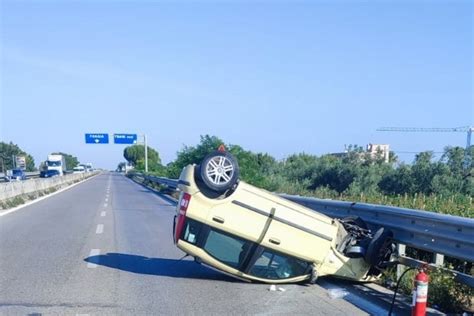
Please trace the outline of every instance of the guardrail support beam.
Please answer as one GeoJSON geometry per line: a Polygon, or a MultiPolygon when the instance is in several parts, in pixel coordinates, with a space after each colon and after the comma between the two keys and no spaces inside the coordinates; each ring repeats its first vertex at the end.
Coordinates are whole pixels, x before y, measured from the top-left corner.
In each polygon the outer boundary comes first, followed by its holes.
{"type": "Polygon", "coordinates": [[[443,266],[444,262],[444,255],[438,253],[434,253],[433,256],[433,263],[437,266],[443,266]]]}
{"type": "MultiPolygon", "coordinates": [[[[399,256],[405,256],[406,254],[406,245],[402,244],[397,244],[397,252],[399,256]]],[[[398,264],[397,267],[397,281],[405,270],[406,268],[406,267],[400,264],[398,264]]]]}

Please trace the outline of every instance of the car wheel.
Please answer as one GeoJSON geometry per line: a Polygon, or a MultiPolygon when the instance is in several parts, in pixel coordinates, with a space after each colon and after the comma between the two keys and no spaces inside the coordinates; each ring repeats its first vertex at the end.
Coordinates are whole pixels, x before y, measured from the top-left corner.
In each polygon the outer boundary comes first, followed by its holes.
{"type": "Polygon", "coordinates": [[[382,227],[377,231],[370,242],[365,255],[365,261],[373,266],[379,266],[383,261],[388,260],[392,251],[393,236],[393,232],[389,230],[382,227]]]}
{"type": "Polygon", "coordinates": [[[239,167],[236,159],[230,154],[226,152],[213,152],[204,158],[200,166],[199,174],[201,179],[208,188],[216,192],[223,192],[233,187],[237,182],[239,175],[239,167]]]}
{"type": "Polygon", "coordinates": [[[366,252],[365,248],[361,246],[352,246],[345,252],[345,256],[351,258],[362,258],[365,256],[366,252]]]}

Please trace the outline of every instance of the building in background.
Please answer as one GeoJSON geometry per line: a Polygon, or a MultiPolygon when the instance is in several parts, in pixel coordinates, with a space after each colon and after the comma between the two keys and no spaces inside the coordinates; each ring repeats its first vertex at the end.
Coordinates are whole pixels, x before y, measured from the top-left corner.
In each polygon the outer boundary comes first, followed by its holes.
{"type": "MultiPolygon", "coordinates": [[[[358,148],[363,151],[357,153],[362,161],[363,160],[368,156],[366,155],[369,154],[371,158],[375,159],[376,158],[383,158],[384,162],[388,163],[389,161],[390,146],[387,144],[371,144],[369,143],[366,147],[365,153],[361,147],[358,148]]],[[[330,155],[340,158],[342,158],[348,155],[349,151],[351,151],[350,146],[349,148],[345,147],[345,151],[344,152],[336,153],[331,153],[330,155]]]]}
{"type": "Polygon", "coordinates": [[[388,163],[389,161],[389,145],[387,144],[368,144],[366,148],[366,151],[370,154],[372,158],[375,158],[379,156],[379,155],[383,157],[384,158],[384,162],[388,163]]]}

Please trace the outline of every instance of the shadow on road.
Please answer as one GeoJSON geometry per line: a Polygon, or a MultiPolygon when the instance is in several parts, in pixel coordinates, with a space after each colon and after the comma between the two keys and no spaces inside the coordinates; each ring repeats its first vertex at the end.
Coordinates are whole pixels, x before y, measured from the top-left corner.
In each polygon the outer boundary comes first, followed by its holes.
{"type": "Polygon", "coordinates": [[[128,254],[114,253],[108,253],[103,255],[92,256],[84,259],[86,262],[134,273],[181,278],[185,278],[204,279],[231,282],[239,282],[239,281],[218,272],[214,271],[192,261],[160,258],[150,258],[142,256],[128,254]]]}

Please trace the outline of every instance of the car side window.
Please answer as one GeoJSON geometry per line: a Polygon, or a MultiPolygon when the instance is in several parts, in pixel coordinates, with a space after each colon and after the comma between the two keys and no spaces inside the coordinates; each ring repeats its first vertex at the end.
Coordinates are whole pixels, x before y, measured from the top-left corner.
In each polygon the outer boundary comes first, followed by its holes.
{"type": "Polygon", "coordinates": [[[258,277],[268,279],[284,279],[291,278],[307,274],[309,270],[309,263],[296,258],[277,253],[267,249],[257,258],[254,264],[249,270],[249,274],[258,277]]]}
{"type": "Polygon", "coordinates": [[[187,220],[186,225],[183,236],[183,239],[188,242],[195,245],[198,243],[198,238],[203,225],[200,223],[193,220],[187,220]]]}
{"type": "Polygon", "coordinates": [[[215,258],[225,264],[237,269],[240,267],[247,251],[251,243],[237,237],[233,236],[211,229],[209,233],[206,241],[203,248],[208,253],[215,258]]]}

